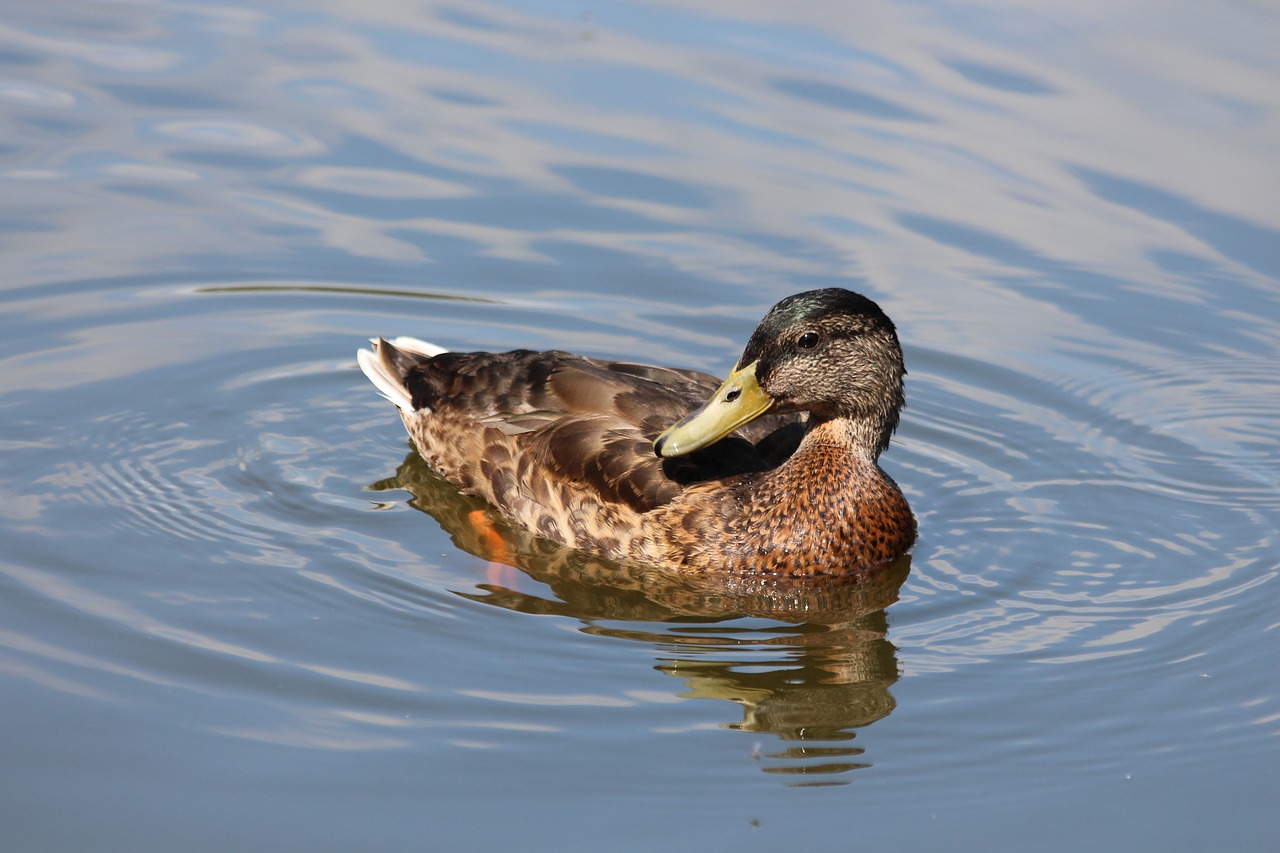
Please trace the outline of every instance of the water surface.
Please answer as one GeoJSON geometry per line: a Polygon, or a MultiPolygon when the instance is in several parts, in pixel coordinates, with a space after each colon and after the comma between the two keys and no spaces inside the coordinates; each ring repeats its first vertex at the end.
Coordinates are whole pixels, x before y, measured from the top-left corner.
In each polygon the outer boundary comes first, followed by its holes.
{"type": "Polygon", "coordinates": [[[554,3],[373,3],[20,4],[0,24],[0,448],[0,742],[6,762],[0,819],[13,849],[702,849],[732,845],[748,849],[1269,849],[1275,846],[1280,691],[1276,681],[1280,402],[1280,65],[1273,50],[1280,17],[1262,4],[881,4],[652,3],[593,8],[554,3]],[[920,540],[909,559],[859,585],[780,594],[623,572],[501,528],[507,562],[467,518],[484,507],[451,491],[410,450],[397,418],[355,369],[353,351],[370,335],[416,334],[453,349],[555,348],[725,372],[768,305],[794,291],[836,284],[867,292],[896,320],[907,353],[909,409],[884,462],[919,516],[920,540]]]}

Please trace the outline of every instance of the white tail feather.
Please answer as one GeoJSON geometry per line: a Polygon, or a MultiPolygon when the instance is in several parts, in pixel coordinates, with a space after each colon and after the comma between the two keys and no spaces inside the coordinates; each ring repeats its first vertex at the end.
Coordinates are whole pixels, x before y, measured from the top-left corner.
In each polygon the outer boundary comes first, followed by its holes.
{"type": "Polygon", "coordinates": [[[401,336],[390,340],[391,344],[401,351],[433,357],[448,351],[447,349],[413,337],[401,336]]]}
{"type": "MultiPolygon", "coordinates": [[[[381,349],[382,342],[375,338],[370,340],[374,346],[373,350],[363,349],[357,350],[357,361],[362,371],[382,396],[389,400],[403,412],[408,413],[415,411],[411,397],[399,376],[395,374],[381,349]]],[[[401,352],[430,357],[448,351],[443,348],[415,338],[402,336],[387,342],[401,352]]]]}

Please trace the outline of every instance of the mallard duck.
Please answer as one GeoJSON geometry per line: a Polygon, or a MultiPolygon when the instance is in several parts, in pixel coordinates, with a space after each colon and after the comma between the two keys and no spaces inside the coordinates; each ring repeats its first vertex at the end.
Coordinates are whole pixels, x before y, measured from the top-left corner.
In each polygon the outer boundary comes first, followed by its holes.
{"type": "Polygon", "coordinates": [[[874,301],[852,291],[832,288],[799,293],[774,305],[754,331],[734,369],[724,381],[700,372],[597,359],[561,352],[456,353],[412,338],[373,339],[373,349],[358,351],[359,366],[380,392],[395,404],[420,456],[457,488],[482,497],[510,519],[547,539],[576,549],[679,571],[800,577],[857,573],[891,561],[908,550],[915,539],[915,520],[898,486],[877,464],[899,422],[905,367],[894,325],[874,301]]]}

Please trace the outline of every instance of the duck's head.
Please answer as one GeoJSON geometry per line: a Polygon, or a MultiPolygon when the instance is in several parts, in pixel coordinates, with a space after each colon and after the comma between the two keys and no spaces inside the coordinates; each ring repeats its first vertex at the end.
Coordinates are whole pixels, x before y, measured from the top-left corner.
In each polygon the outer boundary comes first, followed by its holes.
{"type": "Polygon", "coordinates": [[[732,373],[704,405],[663,432],[655,442],[655,452],[662,457],[678,456],[706,447],[767,412],[810,412],[810,423],[841,419],[851,421],[856,439],[875,455],[886,449],[904,404],[903,381],[906,371],[894,325],[875,302],[855,292],[835,287],[795,294],[775,304],[757,327],[732,373]]]}

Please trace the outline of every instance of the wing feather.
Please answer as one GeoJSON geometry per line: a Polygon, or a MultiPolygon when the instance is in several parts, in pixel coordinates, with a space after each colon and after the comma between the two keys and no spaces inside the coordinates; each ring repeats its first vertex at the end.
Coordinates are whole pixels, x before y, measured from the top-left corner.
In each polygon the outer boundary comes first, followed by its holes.
{"type": "MultiPolygon", "coordinates": [[[[513,439],[528,464],[518,466],[530,478],[541,477],[644,512],[672,501],[689,483],[769,468],[778,462],[776,448],[765,453],[759,448],[799,443],[766,438],[798,419],[794,416],[768,417],[744,430],[748,438],[734,437],[682,459],[662,460],[653,451],[652,442],[661,431],[703,403],[720,384],[714,376],[699,372],[593,359],[557,351],[537,352],[523,350],[504,353],[441,353],[432,357],[422,350],[407,358],[384,357],[383,364],[403,365],[403,386],[415,410],[468,416],[479,429],[495,429],[513,439]]],[[[524,493],[536,496],[547,484],[528,482],[524,493]]]]}

